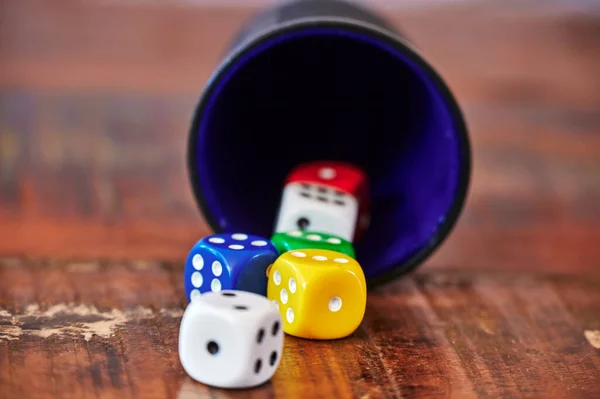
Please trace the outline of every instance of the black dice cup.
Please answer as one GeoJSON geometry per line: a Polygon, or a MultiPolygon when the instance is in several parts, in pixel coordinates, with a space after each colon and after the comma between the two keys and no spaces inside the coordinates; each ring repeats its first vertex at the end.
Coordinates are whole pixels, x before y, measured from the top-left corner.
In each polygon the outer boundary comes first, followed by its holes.
{"type": "Polygon", "coordinates": [[[407,272],[423,262],[449,235],[464,205],[471,173],[471,153],[466,125],[456,100],[440,76],[391,25],[372,12],[355,4],[336,0],[302,0],[276,4],[255,16],[243,27],[205,87],[196,108],[188,140],[188,169],[193,192],[202,212],[214,232],[242,232],[271,237],[286,175],[298,164],[316,160],[330,160],[350,162],[363,168],[369,177],[372,216],[369,230],[355,245],[357,259],[363,268],[369,285],[379,284],[407,272]]]}

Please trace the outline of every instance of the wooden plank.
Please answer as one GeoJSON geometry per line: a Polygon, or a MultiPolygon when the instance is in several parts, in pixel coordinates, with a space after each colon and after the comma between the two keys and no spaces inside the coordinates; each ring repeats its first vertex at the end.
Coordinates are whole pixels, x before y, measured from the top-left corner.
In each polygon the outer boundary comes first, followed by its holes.
{"type": "Polygon", "coordinates": [[[339,341],[315,342],[288,337],[281,367],[270,383],[249,391],[213,390],[188,378],[180,366],[177,351],[179,321],[186,303],[181,276],[184,257],[197,239],[210,232],[191,195],[184,164],[184,142],[197,97],[232,35],[253,10],[159,4],[129,5],[65,2],[59,5],[33,2],[3,2],[0,8],[0,172],[0,396],[4,398],[196,398],[331,397],[342,398],[447,397],[568,397],[595,398],[600,396],[600,263],[600,154],[598,14],[534,12],[520,6],[496,4],[389,12],[388,17],[406,32],[452,87],[467,116],[474,150],[473,182],[467,206],[452,236],[417,273],[371,290],[364,322],[353,336],[339,341]],[[31,25],[31,15],[40,17],[31,25]]]}
{"type": "Polygon", "coordinates": [[[190,379],[180,366],[177,352],[178,328],[185,301],[178,277],[182,272],[181,266],[149,262],[111,262],[101,265],[96,262],[44,262],[13,260],[0,267],[1,281],[11,281],[0,286],[0,298],[12,298],[0,304],[0,385],[6,398],[28,397],[34,393],[40,398],[73,397],[107,398],[128,397],[239,397],[308,396],[389,398],[396,397],[573,397],[592,398],[600,393],[600,350],[592,345],[585,332],[600,330],[597,314],[600,307],[600,278],[586,277],[515,273],[470,273],[455,271],[419,273],[377,288],[369,293],[367,315],[358,331],[346,339],[322,342],[286,337],[284,357],[276,376],[266,385],[247,391],[211,389],[190,379]],[[34,281],[49,268],[52,274],[50,282],[58,287],[56,292],[34,281]],[[13,296],[31,283],[35,291],[33,296],[13,296]],[[31,380],[32,373],[42,377],[31,380]]]}
{"type": "MultiPolygon", "coordinates": [[[[203,7],[166,4],[106,4],[74,2],[57,7],[46,2],[30,2],[3,3],[2,45],[4,60],[0,77],[0,85],[15,82],[27,88],[83,90],[97,88],[124,91],[197,94],[209,77],[234,34],[257,9],[250,7],[203,7]],[[44,23],[35,25],[22,23],[35,14],[44,16],[44,23]],[[79,30],[80,35],[72,35],[66,27],[79,30]],[[78,70],[77,77],[73,77],[72,70],[78,70]],[[111,29],[106,29],[109,20],[111,29]]],[[[598,14],[589,1],[587,6],[578,5],[583,12],[565,9],[554,12],[552,4],[545,4],[543,9],[527,9],[514,3],[506,3],[445,7],[421,7],[397,11],[381,10],[381,14],[402,31],[450,83],[462,102],[495,99],[503,103],[530,104],[535,103],[582,107],[595,110],[599,81],[596,72],[600,67],[598,53],[598,14]]]]}
{"type": "MultiPolygon", "coordinates": [[[[198,239],[210,232],[191,194],[186,171],[177,159],[184,159],[184,148],[179,145],[186,135],[188,119],[178,106],[186,101],[179,96],[126,98],[118,95],[64,94],[42,95],[31,93],[27,97],[31,116],[39,109],[44,128],[31,129],[28,124],[22,124],[16,108],[2,120],[11,128],[0,132],[0,137],[13,137],[17,131],[21,137],[9,154],[17,154],[11,164],[18,179],[10,178],[0,188],[0,210],[0,242],[0,253],[67,258],[160,259],[182,262],[190,248],[198,239]],[[69,114],[84,114],[79,121],[71,121],[69,114]],[[81,129],[92,133],[80,135],[81,129]],[[142,121],[127,115],[137,115],[142,121]],[[72,172],[79,169],[89,172],[72,172]]],[[[588,273],[597,269],[600,247],[592,244],[600,239],[600,181],[600,145],[598,124],[578,126],[579,113],[568,112],[554,122],[512,115],[507,109],[497,108],[497,114],[476,111],[472,115],[473,179],[466,207],[453,234],[428,263],[430,267],[496,268],[522,270],[550,269],[555,271],[588,273]]],[[[18,105],[22,95],[5,92],[4,101],[18,105]]]]}
{"type": "Polygon", "coordinates": [[[387,375],[396,383],[398,393],[408,397],[425,394],[435,397],[457,397],[466,398],[477,397],[476,387],[470,380],[452,343],[441,329],[442,322],[427,299],[420,291],[412,279],[407,279],[401,283],[394,283],[371,292],[368,299],[370,312],[365,315],[365,322],[369,340],[373,341],[380,354],[381,361],[385,362],[387,375]]]}
{"type": "MultiPolygon", "coordinates": [[[[68,135],[44,137],[49,133],[22,131],[30,140],[24,140],[18,153],[35,154],[47,147],[39,143],[59,142],[63,148],[36,162],[20,160],[19,176],[23,177],[22,189],[16,194],[20,199],[17,212],[8,197],[0,208],[0,238],[0,252],[66,258],[108,257],[115,259],[159,259],[182,261],[190,248],[199,238],[210,232],[191,196],[185,172],[176,162],[167,162],[159,149],[175,160],[184,156],[176,141],[156,129],[145,130],[147,124],[137,125],[121,116],[106,116],[105,111],[100,111],[105,118],[119,120],[128,127],[118,132],[99,127],[95,134],[80,137],[79,148],[93,148],[80,157],[68,142],[79,134],[75,128],[68,135]],[[88,176],[92,180],[73,192],[68,189],[76,181],[68,177],[73,165],[94,171],[88,176]],[[143,155],[118,161],[125,152],[137,153],[136,136],[148,133],[143,155]],[[109,139],[122,144],[116,156],[110,156],[117,146],[103,147],[109,139]]],[[[597,269],[600,247],[592,244],[600,240],[600,184],[596,178],[600,172],[600,144],[597,127],[578,127],[567,118],[560,126],[552,127],[507,117],[503,122],[483,117],[474,119],[473,128],[474,165],[472,186],[465,210],[450,238],[428,262],[429,267],[495,268],[522,270],[549,269],[555,271],[588,273],[597,269]]],[[[32,102],[44,109],[58,99],[64,108],[52,108],[62,113],[79,102],[102,109],[120,97],[110,96],[100,99],[65,94],[41,98],[32,102]]],[[[152,100],[129,101],[130,109],[151,116],[156,108],[152,100]]],[[[178,111],[168,111],[164,119],[173,130],[185,131],[178,111]]],[[[179,99],[174,97],[160,101],[173,110],[179,99]]],[[[61,121],[50,130],[68,131],[69,127],[61,121]]],[[[11,179],[0,191],[10,191],[13,183],[11,179]]]]}
{"type": "MultiPolygon", "coordinates": [[[[184,163],[186,138],[195,102],[230,37],[253,10],[158,4],[130,5],[66,2],[59,6],[38,2],[3,2],[0,29],[1,64],[0,83],[0,253],[55,258],[160,259],[181,262],[195,241],[210,232],[192,196],[184,163]],[[43,24],[26,24],[31,15],[42,15],[43,24]],[[80,35],[73,35],[64,27],[78,27],[80,35]]],[[[525,6],[487,5],[384,12],[406,32],[447,80],[464,109],[473,142],[473,178],[467,206],[451,236],[426,264],[430,268],[538,270],[587,273],[597,270],[600,247],[593,244],[600,239],[600,153],[598,103],[600,63],[596,14],[533,12],[525,6]]]]}

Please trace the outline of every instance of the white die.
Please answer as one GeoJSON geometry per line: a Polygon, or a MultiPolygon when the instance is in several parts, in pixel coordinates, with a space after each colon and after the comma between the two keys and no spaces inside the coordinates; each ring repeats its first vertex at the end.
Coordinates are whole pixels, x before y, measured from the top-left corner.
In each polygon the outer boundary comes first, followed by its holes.
{"type": "Polygon", "coordinates": [[[179,336],[179,357],[184,370],[195,380],[208,385],[221,388],[245,388],[260,385],[272,377],[279,365],[282,354],[284,336],[280,314],[275,305],[265,297],[253,293],[233,290],[227,290],[220,292],[212,292],[201,295],[188,304],[181,321],[179,336]]]}
{"type": "Polygon", "coordinates": [[[275,232],[286,232],[303,228],[309,230],[332,234],[352,242],[357,223],[358,211],[358,202],[356,198],[327,186],[307,183],[290,183],[285,186],[283,193],[277,221],[275,228],[275,232]],[[305,227],[299,226],[299,221],[304,218],[310,223],[305,227]]]}

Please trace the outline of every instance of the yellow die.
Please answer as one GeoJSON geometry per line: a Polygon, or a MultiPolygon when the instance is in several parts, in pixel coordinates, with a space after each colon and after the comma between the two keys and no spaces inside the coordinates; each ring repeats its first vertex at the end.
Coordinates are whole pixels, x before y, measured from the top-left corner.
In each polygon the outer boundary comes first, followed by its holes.
{"type": "Polygon", "coordinates": [[[333,339],[345,337],[353,333],[362,321],[365,312],[367,293],[365,277],[361,267],[356,260],[344,254],[335,251],[319,249],[304,249],[285,252],[268,269],[267,297],[277,304],[283,320],[283,329],[287,334],[308,339],[333,339]]]}

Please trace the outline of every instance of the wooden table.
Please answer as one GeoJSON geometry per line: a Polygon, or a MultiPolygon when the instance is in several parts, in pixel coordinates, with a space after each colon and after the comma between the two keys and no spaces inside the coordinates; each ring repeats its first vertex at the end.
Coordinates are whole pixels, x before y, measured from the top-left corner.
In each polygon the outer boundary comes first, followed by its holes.
{"type": "Polygon", "coordinates": [[[0,398],[119,398],[288,397],[317,398],[470,397],[600,398],[600,80],[600,20],[597,13],[517,5],[461,5],[388,12],[389,19],[403,27],[454,89],[469,122],[474,151],[473,184],[464,214],[447,242],[418,271],[370,291],[365,321],[353,336],[334,342],[313,342],[287,337],[284,358],[272,382],[251,391],[212,390],[187,378],[177,358],[178,325],[186,302],[180,276],[189,246],[209,231],[190,194],[184,163],[185,139],[196,100],[227,41],[252,10],[241,8],[203,8],[187,4],[75,2],[3,2],[0,6],[0,398]]]}

